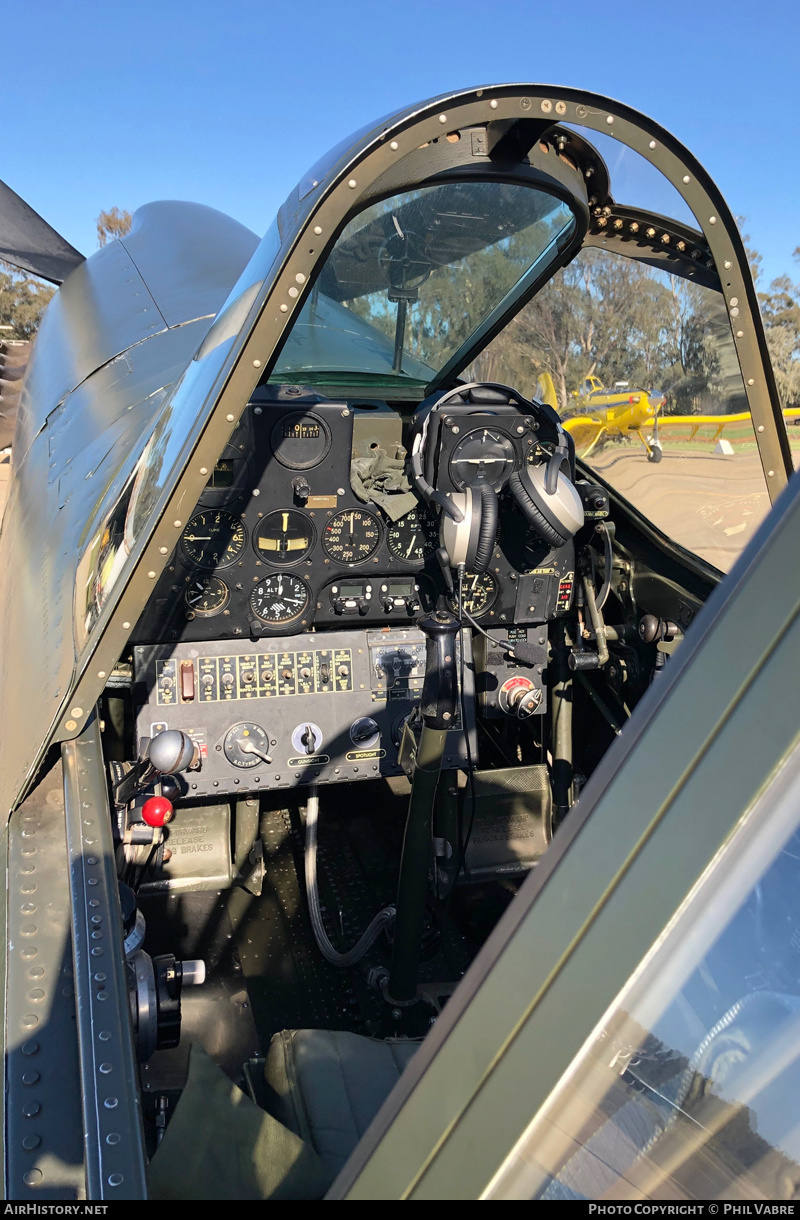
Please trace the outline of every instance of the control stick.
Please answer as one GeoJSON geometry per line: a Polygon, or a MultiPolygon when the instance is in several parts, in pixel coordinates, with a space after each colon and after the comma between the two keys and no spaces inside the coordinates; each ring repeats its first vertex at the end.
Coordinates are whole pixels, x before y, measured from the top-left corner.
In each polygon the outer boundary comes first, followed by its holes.
{"type": "Polygon", "coordinates": [[[408,1005],[416,1001],[430,858],[433,812],[448,730],[454,726],[458,695],[456,640],[460,627],[458,619],[449,611],[438,611],[420,617],[416,624],[426,637],[426,662],[421,704],[422,727],[417,748],[401,861],[391,967],[385,994],[391,1004],[408,1005]]]}

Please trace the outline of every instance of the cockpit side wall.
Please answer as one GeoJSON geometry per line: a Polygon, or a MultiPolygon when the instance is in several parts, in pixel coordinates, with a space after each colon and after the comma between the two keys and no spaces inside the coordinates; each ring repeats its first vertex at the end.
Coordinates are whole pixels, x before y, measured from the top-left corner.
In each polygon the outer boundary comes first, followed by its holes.
{"type": "MultiPolygon", "coordinates": [[[[89,522],[101,518],[120,493],[145,437],[149,435],[167,390],[189,364],[231,288],[259,244],[257,236],[227,216],[196,204],[156,203],[137,211],[130,235],[103,248],[76,269],[55,296],[44,317],[22,393],[13,453],[14,477],[0,533],[0,717],[3,725],[11,721],[34,753],[47,732],[61,695],[71,684],[75,662],[72,613],[76,564],[86,545],[89,522]]],[[[4,811],[23,781],[31,761],[28,750],[0,748],[4,811]]],[[[0,738],[8,746],[11,736],[4,726],[0,738]]]]}

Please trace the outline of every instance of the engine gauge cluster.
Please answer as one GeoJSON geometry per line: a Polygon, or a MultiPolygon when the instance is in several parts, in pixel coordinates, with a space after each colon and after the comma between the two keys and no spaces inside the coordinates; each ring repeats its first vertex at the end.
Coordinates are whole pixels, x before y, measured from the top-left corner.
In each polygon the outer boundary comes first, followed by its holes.
{"type": "MultiPolygon", "coordinates": [[[[312,629],[334,629],[350,623],[386,627],[412,623],[420,611],[434,609],[447,592],[438,558],[439,512],[420,499],[398,518],[381,492],[383,483],[366,484],[367,495],[375,488],[375,501],[364,499],[364,490],[351,475],[354,458],[366,459],[377,449],[389,454],[408,439],[401,416],[388,408],[329,401],[298,386],[260,387],[239,420],[195,510],[183,522],[178,543],[132,635],[140,643],[290,636],[312,629]]],[[[470,615],[488,624],[533,621],[547,615],[557,595],[559,612],[568,597],[575,559],[532,553],[525,545],[525,522],[505,511],[488,572],[465,576],[463,604],[470,615]]],[[[505,480],[517,446],[533,444],[533,434],[521,437],[485,411],[449,435],[446,463],[454,489],[505,480]]]]}

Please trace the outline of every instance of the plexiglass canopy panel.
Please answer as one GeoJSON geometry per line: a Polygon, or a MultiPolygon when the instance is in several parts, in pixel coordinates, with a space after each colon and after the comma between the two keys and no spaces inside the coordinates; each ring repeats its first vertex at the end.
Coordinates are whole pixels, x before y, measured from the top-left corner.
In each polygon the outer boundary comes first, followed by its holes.
{"type": "Polygon", "coordinates": [[[570,206],[539,189],[501,182],[462,181],[405,192],[367,208],[346,226],[330,254],[273,370],[270,381],[333,385],[340,379],[402,393],[415,385],[423,390],[487,320],[532,276],[545,272],[573,231],[576,221],[570,206]]]}

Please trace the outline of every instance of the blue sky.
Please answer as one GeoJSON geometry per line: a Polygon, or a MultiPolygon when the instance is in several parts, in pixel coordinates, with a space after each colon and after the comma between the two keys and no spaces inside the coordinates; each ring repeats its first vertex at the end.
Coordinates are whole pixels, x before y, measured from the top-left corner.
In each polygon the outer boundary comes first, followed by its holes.
{"type": "Polygon", "coordinates": [[[764,280],[784,272],[800,273],[791,253],[800,243],[800,56],[800,9],[795,0],[666,0],[662,4],[588,0],[481,0],[296,0],[280,4],[270,0],[138,0],[124,4],[87,0],[0,0],[0,25],[6,43],[0,93],[0,176],[85,254],[96,248],[94,217],[114,205],[131,210],[156,198],[190,199],[218,207],[262,234],[288,191],[327,148],[372,118],[451,88],[508,81],[544,82],[583,87],[617,98],[651,115],[681,139],[708,168],[764,258],[764,280]]]}

